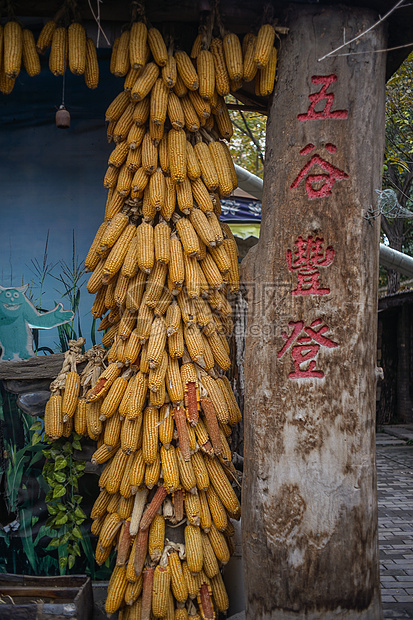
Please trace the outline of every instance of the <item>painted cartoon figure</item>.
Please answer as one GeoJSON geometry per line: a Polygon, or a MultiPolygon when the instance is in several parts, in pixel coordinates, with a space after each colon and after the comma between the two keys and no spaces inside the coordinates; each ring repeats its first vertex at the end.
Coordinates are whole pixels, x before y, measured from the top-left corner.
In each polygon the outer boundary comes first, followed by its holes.
{"type": "Polygon", "coordinates": [[[32,343],[33,338],[30,328],[41,329],[49,329],[69,322],[74,316],[73,312],[63,310],[63,304],[58,304],[53,310],[43,313],[39,313],[31,302],[24,294],[29,285],[27,284],[20,287],[0,287],[0,346],[2,350],[0,360],[27,359],[34,355],[32,343]]]}

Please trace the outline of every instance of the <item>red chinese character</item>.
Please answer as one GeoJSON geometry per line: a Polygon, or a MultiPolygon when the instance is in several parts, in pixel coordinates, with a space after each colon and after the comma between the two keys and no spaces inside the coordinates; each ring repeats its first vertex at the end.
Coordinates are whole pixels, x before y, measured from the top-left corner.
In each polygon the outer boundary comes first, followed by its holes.
{"type": "Polygon", "coordinates": [[[298,121],[303,121],[321,119],[348,119],[348,110],[341,110],[331,111],[335,95],[331,93],[326,92],[329,86],[333,83],[337,81],[337,76],[333,74],[326,76],[312,76],[311,80],[313,84],[324,84],[319,92],[308,95],[311,103],[306,114],[297,114],[298,121]],[[315,111],[315,107],[321,100],[325,102],[323,110],[315,111]]]}
{"type": "Polygon", "coordinates": [[[329,348],[334,348],[339,345],[323,335],[329,328],[326,324],[322,325],[322,319],[317,319],[308,326],[304,328],[304,321],[290,321],[288,325],[292,330],[290,336],[285,331],[281,335],[286,341],[282,349],[276,354],[279,360],[291,347],[291,352],[294,364],[294,372],[289,373],[289,378],[309,378],[307,377],[322,378],[325,376],[324,372],[315,369],[316,365],[315,359],[321,346],[329,348]],[[310,362],[307,367],[302,368],[302,364],[310,362]],[[313,329],[321,325],[318,330],[313,329]],[[300,336],[302,332],[307,335],[300,336]]]}
{"type": "Polygon", "coordinates": [[[320,267],[327,267],[332,263],[335,253],[333,247],[329,246],[324,253],[322,246],[324,239],[310,236],[305,241],[300,235],[293,246],[296,248],[293,253],[289,248],[286,253],[286,259],[288,268],[290,272],[296,272],[298,280],[297,288],[290,292],[293,295],[323,295],[331,293],[329,288],[321,288],[319,280],[320,276],[320,267]]]}
{"type": "MultiPolygon", "coordinates": [[[[304,178],[305,188],[309,199],[322,198],[330,196],[332,192],[332,188],[336,181],[345,180],[349,178],[347,174],[322,158],[318,154],[314,154],[307,164],[301,170],[289,188],[294,189],[298,187],[304,178]],[[308,174],[313,167],[318,165],[326,173],[308,174]]],[[[300,152],[301,155],[305,155],[314,150],[315,146],[311,144],[307,144],[300,152]]],[[[333,154],[337,149],[334,145],[327,143],[324,148],[333,154]]]]}

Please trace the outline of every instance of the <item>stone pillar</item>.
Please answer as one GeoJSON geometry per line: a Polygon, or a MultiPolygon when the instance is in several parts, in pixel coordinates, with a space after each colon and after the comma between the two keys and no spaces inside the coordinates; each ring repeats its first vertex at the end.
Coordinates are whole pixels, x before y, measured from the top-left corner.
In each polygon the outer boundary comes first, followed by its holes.
{"type": "Polygon", "coordinates": [[[282,41],[277,86],[269,114],[260,241],[243,261],[243,279],[247,286],[249,303],[245,361],[245,448],[243,502],[243,547],[246,587],[247,620],[325,619],[378,620],[382,619],[379,578],[375,454],[375,388],[379,220],[368,215],[376,206],[376,189],[380,189],[384,135],[385,55],[369,53],[386,46],[385,28],[381,25],[338,53],[357,52],[353,55],[319,58],[371,26],[379,17],[369,10],[339,6],[294,5],[289,11],[290,34],[282,41]]]}

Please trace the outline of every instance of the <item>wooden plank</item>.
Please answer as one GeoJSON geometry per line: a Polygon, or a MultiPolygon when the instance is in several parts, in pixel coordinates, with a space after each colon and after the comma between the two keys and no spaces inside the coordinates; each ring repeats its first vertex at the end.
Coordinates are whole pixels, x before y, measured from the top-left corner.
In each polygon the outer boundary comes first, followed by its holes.
{"type": "MultiPolygon", "coordinates": [[[[268,119],[261,234],[260,240],[243,261],[243,279],[247,286],[249,303],[245,361],[245,430],[243,508],[243,546],[248,620],[316,620],[381,620],[377,534],[377,507],[375,461],[375,376],[379,223],[368,223],[363,216],[375,199],[375,189],[380,188],[384,132],[385,59],[380,53],[331,58],[321,62],[317,59],[376,22],[377,14],[358,8],[290,5],[290,36],[284,40],[278,71],[278,83],[268,119]]],[[[350,49],[361,53],[386,47],[384,28],[378,26],[350,49]]]]}
{"type": "Polygon", "coordinates": [[[57,376],[62,366],[64,359],[64,353],[58,354],[32,357],[27,360],[7,361],[0,362],[0,380],[20,380],[53,379],[57,376]]]}

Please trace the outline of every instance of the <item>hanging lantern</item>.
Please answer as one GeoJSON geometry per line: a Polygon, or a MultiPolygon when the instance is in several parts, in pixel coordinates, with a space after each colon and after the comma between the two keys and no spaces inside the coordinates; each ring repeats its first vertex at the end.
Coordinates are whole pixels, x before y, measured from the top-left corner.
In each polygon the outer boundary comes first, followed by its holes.
{"type": "Polygon", "coordinates": [[[61,104],[57,112],[56,113],[56,126],[62,129],[71,127],[70,126],[70,115],[69,111],[65,108],[64,104],[61,104]]]}

